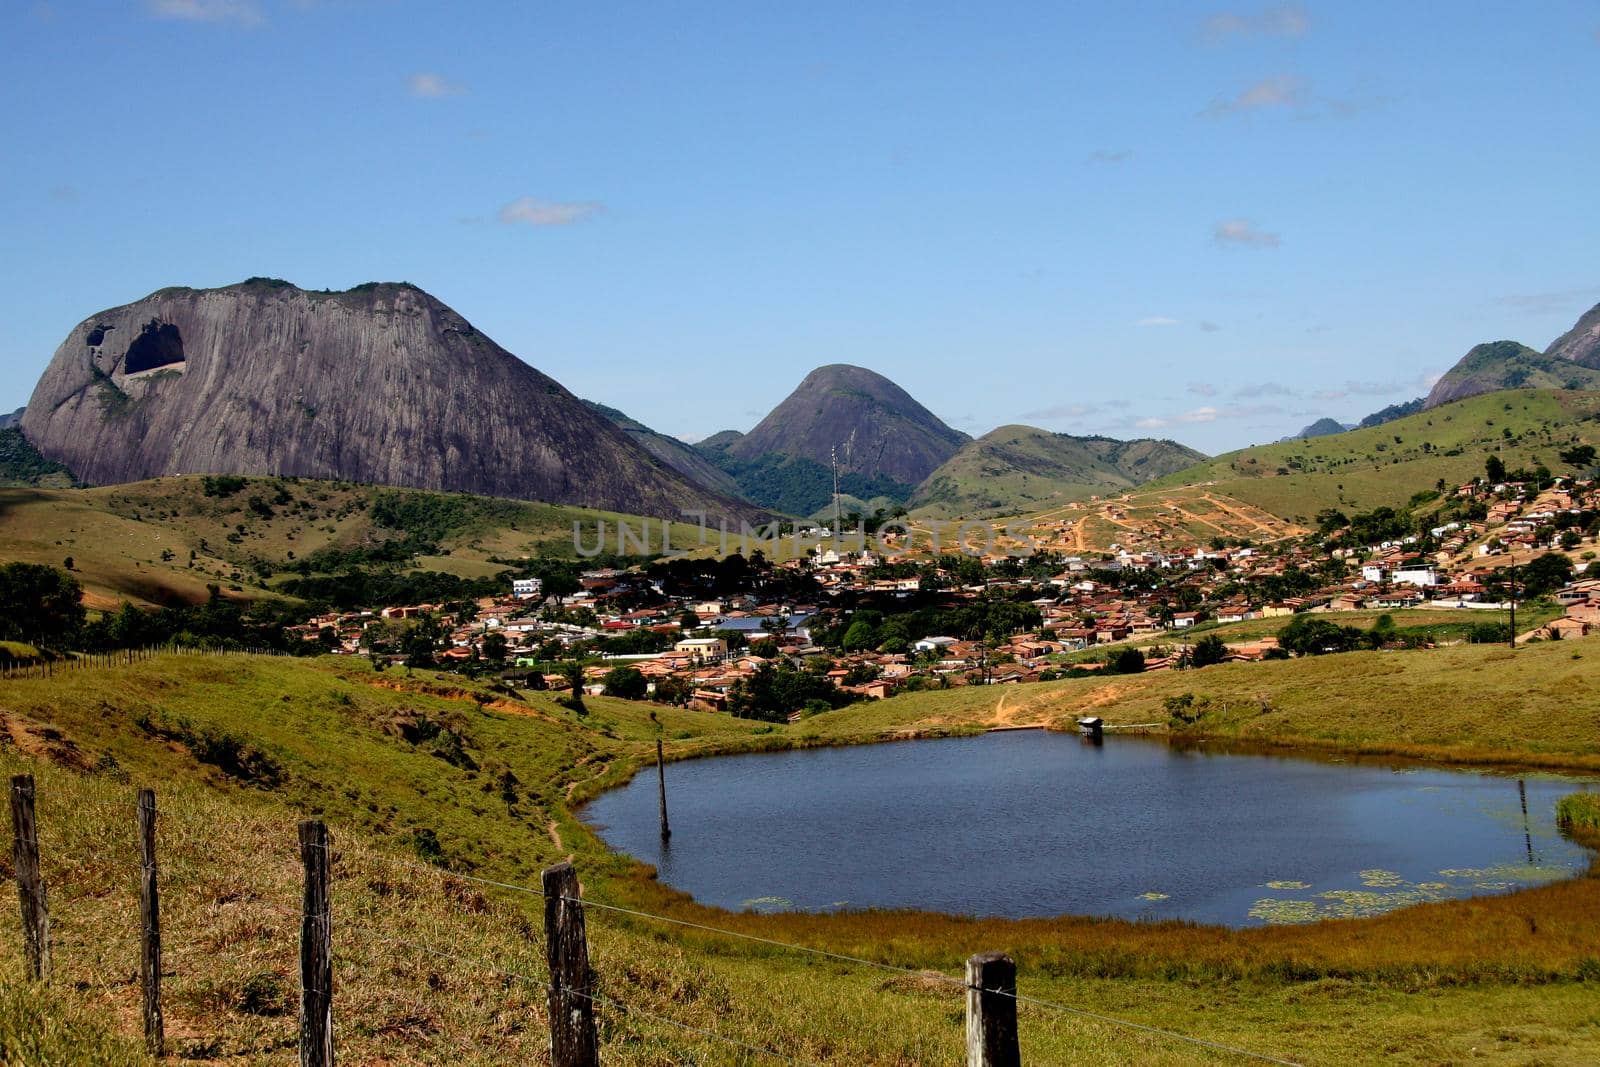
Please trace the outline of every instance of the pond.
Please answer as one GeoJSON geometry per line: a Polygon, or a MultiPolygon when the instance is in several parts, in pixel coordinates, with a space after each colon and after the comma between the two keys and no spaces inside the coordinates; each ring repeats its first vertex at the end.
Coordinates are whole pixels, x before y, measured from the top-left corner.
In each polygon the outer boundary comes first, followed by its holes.
{"type": "Polygon", "coordinates": [[[1112,737],[1099,748],[1060,732],[1012,731],[979,736],[709,758],[667,765],[671,842],[660,842],[654,768],[590,803],[582,814],[612,848],[655,866],[662,881],[709,904],[737,910],[908,908],[984,916],[1025,917],[1083,914],[1139,919],[1173,918],[1240,926],[1373,914],[1412,903],[1511,890],[1584,872],[1592,855],[1558,833],[1553,808],[1561,794],[1595,785],[1562,780],[1174,747],[1154,738],[1112,737]]]}

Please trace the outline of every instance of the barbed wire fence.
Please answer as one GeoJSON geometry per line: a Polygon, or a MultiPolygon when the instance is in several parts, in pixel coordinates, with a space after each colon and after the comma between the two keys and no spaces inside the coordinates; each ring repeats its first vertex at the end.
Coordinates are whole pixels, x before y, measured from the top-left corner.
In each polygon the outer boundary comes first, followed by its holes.
{"type": "Polygon", "coordinates": [[[152,660],[161,655],[186,657],[235,658],[270,658],[291,656],[289,652],[262,646],[235,646],[219,644],[188,644],[171,643],[99,652],[83,652],[28,660],[8,659],[0,663],[0,679],[48,679],[89,670],[130,666],[152,660]]]}
{"type": "MultiPolygon", "coordinates": [[[[393,963],[427,959],[524,987],[544,996],[552,1067],[594,1067],[600,1060],[597,1012],[614,1021],[642,1021],[721,1048],[747,1062],[815,1064],[791,1049],[753,1041],[681,1019],[597,988],[599,975],[590,958],[587,924],[590,917],[675,929],[937,984],[962,993],[965,1001],[966,1061],[969,1067],[1020,1067],[1018,1008],[1024,1006],[1239,1061],[1302,1067],[1297,1061],[1022,993],[1014,961],[998,951],[970,956],[963,976],[913,968],[586,898],[570,860],[545,868],[538,887],[449,870],[358,846],[336,845],[322,820],[310,819],[297,826],[302,895],[299,909],[282,900],[256,899],[253,906],[299,927],[298,1050],[303,1067],[333,1067],[338,1036],[337,973],[340,959],[360,951],[381,953],[393,963]],[[442,882],[539,899],[544,923],[527,931],[530,948],[543,952],[545,973],[460,947],[378,929],[367,917],[337,909],[335,869],[348,859],[442,882]]],[[[125,933],[91,942],[59,938],[54,930],[42,872],[34,779],[24,773],[10,781],[13,854],[28,979],[46,982],[58,965],[57,950],[105,954],[109,947],[138,956],[142,1029],[146,1050],[158,1058],[166,1052],[161,981],[170,971],[172,945],[163,940],[155,793],[140,789],[133,804],[136,847],[122,861],[138,879],[138,908],[125,933]]]]}

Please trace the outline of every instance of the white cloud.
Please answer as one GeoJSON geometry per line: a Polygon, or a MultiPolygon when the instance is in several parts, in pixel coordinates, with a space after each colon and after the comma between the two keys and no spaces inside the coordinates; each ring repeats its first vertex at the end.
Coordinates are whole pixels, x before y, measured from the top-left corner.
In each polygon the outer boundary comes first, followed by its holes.
{"type": "Polygon", "coordinates": [[[1247,219],[1231,219],[1217,223],[1213,232],[1213,239],[1220,244],[1231,244],[1257,248],[1276,248],[1281,244],[1280,237],[1277,233],[1261,230],[1247,219]]]}
{"type": "Polygon", "coordinates": [[[1139,430],[1157,430],[1176,425],[1206,424],[1215,422],[1283,415],[1283,409],[1276,405],[1230,405],[1222,407],[1207,405],[1176,414],[1164,416],[1149,416],[1133,419],[1129,425],[1139,430]]]}
{"type": "Polygon", "coordinates": [[[1219,118],[1268,109],[1299,109],[1310,102],[1309,88],[1302,79],[1289,75],[1274,75],[1246,87],[1230,98],[1216,100],[1201,113],[1204,117],[1219,118]]]}
{"type": "Polygon", "coordinates": [[[1264,8],[1258,12],[1220,12],[1208,18],[1202,26],[1203,34],[1208,41],[1218,42],[1237,37],[1275,37],[1298,38],[1304,36],[1310,28],[1310,18],[1305,9],[1296,3],[1264,8]]]}
{"type": "Polygon", "coordinates": [[[1081,403],[1072,403],[1037,409],[1023,413],[1023,418],[1049,420],[1072,419],[1082,418],[1099,413],[1103,409],[1097,405],[1081,403]]]}
{"type": "Polygon", "coordinates": [[[1530,314],[1553,314],[1569,311],[1576,307],[1580,311],[1594,303],[1595,289],[1591,287],[1571,290],[1521,294],[1510,294],[1496,298],[1496,303],[1517,309],[1530,314]]]}
{"type": "Polygon", "coordinates": [[[408,76],[407,84],[410,95],[421,98],[439,98],[463,95],[469,91],[465,85],[450,81],[437,73],[429,72],[417,72],[408,76]]]}
{"type": "Polygon", "coordinates": [[[146,0],[146,10],[154,18],[199,22],[230,22],[243,25],[258,25],[264,20],[261,11],[252,0],[146,0]]]}
{"type": "Polygon", "coordinates": [[[1238,388],[1234,390],[1233,395],[1240,398],[1257,398],[1269,396],[1287,396],[1292,395],[1294,391],[1290,388],[1280,383],[1273,381],[1267,381],[1238,388]]]}
{"type": "Polygon", "coordinates": [[[500,222],[506,224],[524,224],[536,227],[561,226],[573,224],[584,220],[604,210],[604,205],[598,202],[563,202],[547,201],[532,197],[522,197],[502,207],[497,216],[500,222]]]}
{"type": "Polygon", "coordinates": [[[1158,328],[1175,326],[1180,324],[1179,320],[1165,316],[1150,316],[1138,320],[1137,325],[1144,328],[1154,327],[1158,328]]]}

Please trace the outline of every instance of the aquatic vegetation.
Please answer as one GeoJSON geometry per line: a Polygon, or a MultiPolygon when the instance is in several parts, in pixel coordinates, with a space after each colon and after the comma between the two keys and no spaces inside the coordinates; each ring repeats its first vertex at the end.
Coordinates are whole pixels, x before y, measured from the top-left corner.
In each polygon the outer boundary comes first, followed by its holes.
{"type": "Polygon", "coordinates": [[[1534,864],[1501,864],[1495,866],[1479,868],[1456,868],[1444,869],[1437,872],[1441,877],[1454,880],[1471,882],[1481,888],[1508,888],[1513,885],[1526,885],[1555,880],[1569,875],[1573,872],[1561,866],[1534,864]]]}
{"type": "Polygon", "coordinates": [[[745,900],[742,902],[744,909],[763,914],[793,910],[796,904],[791,900],[780,896],[763,896],[745,900]]]}
{"type": "Polygon", "coordinates": [[[1557,822],[1565,830],[1586,832],[1591,834],[1600,833],[1600,793],[1588,792],[1579,792],[1561,798],[1557,805],[1557,822]]]}
{"type": "Polygon", "coordinates": [[[1148,891],[1139,895],[1139,899],[1150,901],[1159,901],[1169,899],[1169,894],[1153,891],[1148,891]]]}
{"type": "Polygon", "coordinates": [[[1358,873],[1363,885],[1376,888],[1395,888],[1405,884],[1402,876],[1395,872],[1381,869],[1366,869],[1358,873]]]}
{"type": "Polygon", "coordinates": [[[1265,898],[1256,901],[1247,913],[1250,918],[1260,920],[1270,924],[1310,923],[1324,917],[1320,913],[1316,901],[1289,899],[1265,898]]]}
{"type": "Polygon", "coordinates": [[[1265,883],[1266,888],[1278,890],[1299,890],[1311,888],[1311,884],[1306,882],[1295,880],[1276,880],[1265,883]]]}

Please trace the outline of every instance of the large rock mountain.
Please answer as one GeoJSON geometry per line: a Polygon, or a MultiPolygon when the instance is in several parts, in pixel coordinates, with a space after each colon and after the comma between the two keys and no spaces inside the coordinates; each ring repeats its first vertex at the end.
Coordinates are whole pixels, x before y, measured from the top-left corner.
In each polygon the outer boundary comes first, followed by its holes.
{"type": "Polygon", "coordinates": [[[373,283],[342,292],[310,292],[276,280],[256,279],[219,289],[172,288],[91,316],[71,331],[42,376],[23,415],[22,430],[39,452],[93,483],[118,483],[166,475],[200,473],[303,476],[541,500],[672,517],[689,507],[732,518],[750,511],[696,484],[656,459],[555,381],[505,351],[445,304],[410,284],[373,283]]]}
{"type": "Polygon", "coordinates": [[[1600,369],[1600,303],[1581,317],[1572,329],[1555,340],[1545,352],[1546,357],[1568,361],[1592,369],[1600,369]]]}
{"type": "Polygon", "coordinates": [[[1481,393],[1512,388],[1600,389],[1600,305],[1596,305],[1581,317],[1573,328],[1558,338],[1542,353],[1514,341],[1501,341],[1475,346],[1434,385],[1425,402],[1427,408],[1481,393]]]}
{"type": "Polygon", "coordinates": [[[863,500],[904,501],[917,485],[968,441],[968,436],[947,426],[896,384],[875,372],[844,363],[819,367],[746,435],[719,434],[715,443],[702,442],[701,449],[734,477],[747,497],[757,503],[798,514],[810,514],[831,496],[831,456],[836,452],[844,491],[863,500]]]}
{"type": "Polygon", "coordinates": [[[618,410],[591,400],[584,400],[585,405],[611,422],[654,457],[698,484],[714,489],[731,497],[739,497],[740,491],[732,477],[715,465],[693,446],[678,439],[659,432],[618,410]]]}
{"type": "Polygon", "coordinates": [[[919,516],[944,517],[1020,514],[1112,492],[1119,492],[1185,469],[1209,457],[1170,440],[1142,439],[1127,441],[1097,436],[1079,437],[1022,425],[1003,426],[965,445],[921,483],[909,504],[919,516]]]}

